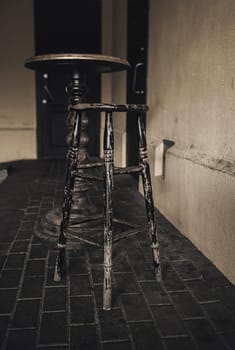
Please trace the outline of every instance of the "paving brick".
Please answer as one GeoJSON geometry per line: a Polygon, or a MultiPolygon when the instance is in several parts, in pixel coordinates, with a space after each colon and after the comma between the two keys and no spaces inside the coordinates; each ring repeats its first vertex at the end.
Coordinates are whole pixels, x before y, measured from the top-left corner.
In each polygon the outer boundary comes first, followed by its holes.
{"type": "Polygon", "coordinates": [[[30,252],[29,259],[38,258],[46,258],[47,256],[48,250],[49,249],[42,245],[32,245],[31,248],[30,252]]]}
{"type": "Polygon", "coordinates": [[[191,261],[183,260],[185,261],[175,261],[170,263],[177,272],[180,277],[180,278],[184,279],[197,278],[201,277],[201,275],[197,269],[193,264],[191,261]]]}
{"type": "Polygon", "coordinates": [[[7,316],[0,316],[0,349],[4,340],[8,324],[9,320],[9,317],[7,316]]]}
{"type": "Polygon", "coordinates": [[[229,284],[228,285],[222,286],[218,288],[215,289],[216,296],[225,304],[229,307],[231,311],[235,314],[235,288],[233,285],[229,284]]]}
{"type": "Polygon", "coordinates": [[[169,298],[167,294],[163,289],[159,283],[155,281],[150,281],[148,282],[141,282],[141,287],[146,298],[148,303],[151,304],[168,304],[170,303],[169,298]]]}
{"type": "Polygon", "coordinates": [[[93,323],[94,321],[94,313],[93,306],[92,297],[72,297],[70,298],[71,312],[71,324],[89,323],[93,323]]]}
{"type": "Polygon", "coordinates": [[[41,300],[20,300],[18,301],[16,306],[16,310],[13,321],[12,328],[19,328],[36,327],[37,320],[38,316],[40,301],[41,300]]]}
{"type": "Polygon", "coordinates": [[[3,270],[2,274],[0,278],[0,288],[11,288],[18,287],[20,280],[22,272],[22,270],[3,270]]]}
{"type": "Polygon", "coordinates": [[[38,211],[34,212],[29,212],[28,209],[26,214],[25,212],[24,219],[25,223],[27,221],[32,221],[30,222],[34,221],[35,222],[38,218],[38,211]]]}
{"type": "Polygon", "coordinates": [[[143,252],[141,248],[139,248],[139,249],[134,252],[135,251],[129,250],[128,253],[128,260],[131,265],[131,266],[137,264],[147,262],[147,261],[143,252]]]}
{"type": "Polygon", "coordinates": [[[113,271],[116,272],[131,272],[131,268],[129,264],[126,259],[125,255],[123,254],[118,255],[120,256],[115,257],[115,259],[113,259],[113,271]]]}
{"type": "Polygon", "coordinates": [[[39,208],[37,207],[28,207],[27,210],[27,215],[34,214],[34,213],[38,213],[39,212],[39,208]]]}
{"type": "Polygon", "coordinates": [[[13,309],[15,302],[16,295],[17,293],[17,288],[16,290],[12,289],[1,289],[0,292],[0,314],[11,313],[13,309]]]}
{"type": "Polygon", "coordinates": [[[202,274],[203,278],[211,287],[215,288],[230,284],[229,283],[229,282],[225,276],[207,259],[206,258],[204,259],[199,259],[197,262],[199,272],[202,274]],[[206,261],[206,262],[203,261],[207,260],[206,261]]]}
{"type": "Polygon", "coordinates": [[[109,311],[101,310],[99,310],[98,314],[99,316],[102,340],[112,340],[129,339],[126,323],[124,319],[123,315],[120,309],[113,309],[109,311]]]}
{"type": "Polygon", "coordinates": [[[103,265],[99,264],[95,265],[93,264],[91,265],[92,271],[92,276],[94,285],[95,284],[99,283],[103,283],[103,265]]]}
{"type": "Polygon", "coordinates": [[[97,341],[96,329],[95,326],[91,325],[85,325],[83,326],[71,326],[71,350],[78,350],[76,349],[83,350],[89,350],[87,349],[94,350],[99,349],[99,347],[97,341]]]}
{"type": "Polygon", "coordinates": [[[35,330],[10,330],[7,345],[6,350],[14,350],[19,349],[19,343],[22,350],[32,350],[36,349],[35,342],[35,334],[36,334],[35,330]]]}
{"type": "Polygon", "coordinates": [[[227,332],[223,334],[223,336],[225,340],[226,344],[227,344],[232,348],[230,349],[235,349],[235,332],[227,332]]]}
{"type": "Polygon", "coordinates": [[[45,273],[45,260],[28,260],[26,267],[25,275],[27,276],[32,275],[43,276],[45,273]]]}
{"type": "Polygon", "coordinates": [[[23,280],[23,284],[21,289],[20,298],[40,298],[42,295],[44,283],[44,276],[25,276],[23,280]]]}
{"type": "Polygon", "coordinates": [[[5,255],[5,253],[7,253],[10,247],[10,243],[8,243],[0,242],[0,249],[1,255],[5,255]]]}
{"type": "Polygon", "coordinates": [[[13,241],[15,238],[17,230],[17,227],[16,227],[12,230],[11,230],[7,228],[4,230],[2,229],[0,233],[1,241],[3,243],[7,243],[13,241]]]}
{"type": "Polygon", "coordinates": [[[51,209],[53,207],[53,203],[51,202],[44,202],[43,204],[42,202],[40,209],[51,209]]]}
{"type": "Polygon", "coordinates": [[[65,312],[49,312],[47,313],[43,313],[41,323],[40,336],[39,343],[42,344],[58,344],[63,343],[61,344],[67,343],[67,339],[66,314],[65,312]]]}
{"type": "Polygon", "coordinates": [[[36,207],[40,206],[41,200],[39,199],[31,199],[28,204],[28,207],[36,207]]]}
{"type": "MultiPolygon", "coordinates": [[[[32,235],[32,244],[36,244],[34,245],[39,244],[41,243],[41,239],[35,235],[32,235]]],[[[42,216],[47,213],[44,213],[40,216],[42,216]]]]}
{"type": "Polygon", "coordinates": [[[37,349],[44,350],[68,350],[70,349],[66,346],[57,346],[51,345],[53,346],[45,346],[37,348],[37,349]]]}
{"type": "Polygon", "coordinates": [[[214,324],[217,330],[221,332],[226,331],[235,331],[235,317],[231,311],[225,306],[221,303],[210,303],[208,304],[204,304],[203,307],[206,311],[214,324]]]}
{"type": "Polygon", "coordinates": [[[175,306],[182,318],[198,317],[203,316],[203,314],[200,308],[200,307],[194,300],[188,292],[173,292],[175,293],[171,293],[171,298],[173,299],[175,306]]]}
{"type": "Polygon", "coordinates": [[[189,281],[185,282],[186,286],[189,288],[192,293],[197,299],[200,302],[214,300],[218,299],[218,297],[213,289],[210,288],[208,284],[204,281],[200,279],[198,280],[189,281]]]}
{"type": "Polygon", "coordinates": [[[124,293],[139,292],[139,289],[134,276],[133,273],[115,273],[115,278],[117,283],[118,291],[120,294],[124,293]]]}
{"type": "Polygon", "coordinates": [[[70,258],[69,263],[69,270],[71,275],[74,274],[87,274],[88,272],[85,259],[83,258],[70,258]]]}
{"type": "Polygon", "coordinates": [[[48,311],[65,310],[67,309],[67,302],[66,304],[67,298],[67,289],[64,287],[48,287],[50,288],[45,288],[45,292],[43,308],[44,311],[48,311]]]}
{"type": "Polygon", "coordinates": [[[137,350],[142,350],[153,349],[162,350],[164,349],[159,335],[156,330],[153,323],[151,322],[139,322],[137,323],[130,323],[130,327],[132,335],[134,340],[135,348],[137,350]]]}
{"type": "Polygon", "coordinates": [[[132,345],[130,341],[121,341],[116,342],[113,342],[103,343],[103,349],[106,350],[132,350],[132,345]]]}
{"type": "Polygon", "coordinates": [[[32,232],[30,231],[28,231],[20,230],[17,235],[16,238],[16,239],[20,241],[20,240],[25,241],[29,241],[32,236],[32,232]]]}
{"type": "Polygon", "coordinates": [[[180,279],[176,273],[169,265],[170,264],[166,264],[164,267],[163,272],[163,281],[165,288],[169,291],[178,291],[186,289],[183,283],[180,279]]]}
{"type": "Polygon", "coordinates": [[[198,350],[198,348],[196,348],[196,346],[193,342],[191,338],[185,338],[179,337],[181,338],[174,338],[164,339],[165,342],[167,347],[167,350],[198,350]]]}
{"type": "Polygon", "coordinates": [[[91,287],[88,275],[71,275],[70,280],[70,292],[71,296],[78,295],[91,295],[91,287]]]}
{"type": "Polygon", "coordinates": [[[162,245],[161,245],[163,249],[162,249],[164,252],[164,254],[166,258],[169,262],[178,260],[181,260],[185,258],[179,251],[176,252],[171,249],[171,244],[170,247],[168,243],[169,248],[167,249],[166,250],[163,243],[162,245]]]}
{"type": "Polygon", "coordinates": [[[144,299],[142,295],[140,294],[130,294],[126,295],[122,295],[121,298],[127,317],[128,321],[147,320],[151,320],[151,316],[148,310],[144,299]]]}
{"type": "Polygon", "coordinates": [[[6,260],[6,255],[2,255],[1,253],[0,258],[0,271],[1,271],[6,260]]]}
{"type": "MultiPolygon", "coordinates": [[[[70,260],[71,257],[71,259],[75,258],[76,259],[80,259],[84,261],[85,263],[86,257],[86,251],[83,249],[70,249],[72,250],[67,250],[67,254],[70,260]]],[[[90,247],[88,244],[87,249],[89,249],[89,252],[93,253],[96,252],[96,247],[90,247]]]]}
{"type": "Polygon", "coordinates": [[[22,241],[18,240],[20,241],[15,241],[11,249],[11,252],[27,252],[29,244],[29,241],[22,241]]]}
{"type": "Polygon", "coordinates": [[[155,276],[153,266],[151,263],[147,262],[142,262],[140,263],[133,265],[132,264],[132,269],[134,270],[136,277],[137,281],[153,281],[155,280],[155,276]]]}
{"type": "Polygon", "coordinates": [[[30,222],[26,221],[27,222],[23,222],[21,226],[21,230],[32,232],[33,232],[34,227],[35,225],[35,221],[30,222]]]}
{"type": "Polygon", "coordinates": [[[192,336],[197,345],[200,350],[223,350],[227,349],[217,334],[215,333],[210,325],[207,320],[201,320],[196,320],[186,321],[184,322],[185,326],[185,327],[192,336]]]}
{"type": "Polygon", "coordinates": [[[21,268],[23,267],[26,255],[24,254],[9,254],[7,258],[7,260],[5,265],[5,269],[11,268],[12,269],[17,268],[21,268]]]}
{"type": "Polygon", "coordinates": [[[159,327],[162,335],[165,336],[178,335],[182,335],[187,333],[185,330],[183,323],[179,317],[176,311],[172,305],[165,305],[161,306],[152,306],[151,309],[159,327]]]}

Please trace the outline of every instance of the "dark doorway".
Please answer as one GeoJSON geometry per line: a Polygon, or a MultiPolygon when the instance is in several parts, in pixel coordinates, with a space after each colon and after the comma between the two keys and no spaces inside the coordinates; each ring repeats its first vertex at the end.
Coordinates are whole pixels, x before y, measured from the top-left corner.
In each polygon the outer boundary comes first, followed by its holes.
{"type": "MultiPolygon", "coordinates": [[[[148,20],[149,0],[128,0],[128,32],[127,36],[128,50],[127,59],[131,64],[131,68],[128,72],[127,79],[127,103],[133,103],[144,104],[146,101],[147,60],[148,42],[148,20]]],[[[138,145],[137,134],[137,116],[128,112],[127,119],[127,165],[137,165],[139,160],[136,150],[138,145]]]]}
{"type": "MultiPolygon", "coordinates": [[[[101,53],[101,0],[88,0],[84,1],[74,0],[34,0],[35,26],[35,54],[64,53],[101,53]]],[[[67,97],[65,92],[65,88],[68,78],[64,73],[46,72],[36,73],[37,113],[37,120],[38,158],[65,158],[67,146],[65,141],[66,132],[67,97]]],[[[88,130],[90,140],[89,143],[89,152],[91,156],[97,156],[99,153],[99,135],[100,121],[99,116],[90,118],[88,130]]],[[[100,102],[100,75],[88,75],[87,79],[88,89],[88,101],[100,102]]]]}

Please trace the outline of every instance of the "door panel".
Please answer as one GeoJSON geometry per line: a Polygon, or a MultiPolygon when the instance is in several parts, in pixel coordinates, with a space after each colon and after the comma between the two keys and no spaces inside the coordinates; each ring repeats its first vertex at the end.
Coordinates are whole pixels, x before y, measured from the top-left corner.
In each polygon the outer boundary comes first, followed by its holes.
{"type": "MultiPolygon", "coordinates": [[[[148,0],[128,0],[128,60],[131,64],[131,68],[128,72],[127,85],[127,103],[135,103],[142,104],[146,103],[146,85],[147,59],[148,37],[148,0]]],[[[138,155],[136,151],[138,146],[137,133],[137,119],[136,114],[128,113],[127,118],[127,165],[135,165],[139,163],[138,155]]]]}
{"type": "MultiPolygon", "coordinates": [[[[35,20],[35,54],[60,53],[100,53],[101,47],[101,0],[88,0],[84,1],[72,0],[34,0],[35,20]]],[[[69,82],[69,77],[64,73],[46,72],[36,73],[37,115],[38,156],[41,158],[65,158],[67,146],[65,141],[66,133],[67,99],[65,87],[69,82]]],[[[90,141],[89,146],[90,155],[99,155],[99,133],[100,121],[98,113],[95,117],[89,119],[89,125],[88,129],[90,141]]],[[[100,76],[88,75],[87,81],[89,90],[88,93],[88,101],[100,102],[100,76]]]]}

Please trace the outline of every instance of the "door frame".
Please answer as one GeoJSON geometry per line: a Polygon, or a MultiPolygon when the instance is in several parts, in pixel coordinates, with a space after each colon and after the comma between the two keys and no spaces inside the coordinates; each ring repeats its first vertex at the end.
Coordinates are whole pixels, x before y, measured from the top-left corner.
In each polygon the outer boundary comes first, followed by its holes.
{"type": "MultiPolygon", "coordinates": [[[[96,23],[96,26],[92,32],[91,27],[89,27],[84,25],[77,34],[72,32],[70,28],[65,30],[70,30],[70,35],[66,36],[66,41],[71,48],[66,48],[61,51],[58,47],[54,47],[51,53],[48,42],[44,40],[47,36],[45,25],[52,18],[56,15],[55,8],[56,4],[56,0],[51,0],[48,4],[48,0],[34,0],[34,29],[35,51],[35,55],[43,54],[68,52],[77,53],[101,53],[101,26],[102,20],[101,15],[102,7],[102,0],[86,0],[86,4],[84,6],[87,8],[95,5],[96,10],[91,12],[87,10],[85,13],[90,16],[90,23],[96,23]],[[44,16],[45,11],[39,9],[39,7],[48,6],[50,3],[53,8],[53,16],[48,16],[47,20],[39,18],[39,16],[44,16]],[[83,48],[86,46],[86,32],[88,33],[89,30],[88,38],[92,38],[88,42],[90,46],[86,49],[83,48]],[[71,45],[79,40],[79,49],[71,45]],[[91,40],[94,40],[95,46],[91,47],[91,40]],[[40,33],[43,27],[45,32],[44,34],[40,33]],[[82,42],[85,42],[85,46],[82,46],[82,42]],[[72,37],[74,34],[74,40],[72,37]]],[[[45,94],[40,86],[42,85],[42,73],[36,72],[36,77],[35,81],[36,87],[36,113],[37,129],[36,133],[37,137],[37,158],[65,158],[66,151],[67,147],[65,145],[65,149],[61,155],[49,154],[50,151],[45,149],[44,135],[46,122],[43,118],[44,107],[46,106],[42,104],[42,100],[45,99],[45,94]]],[[[92,155],[99,155],[100,137],[100,118],[96,115],[92,122],[92,128],[90,122],[88,128],[90,135],[89,149],[92,155]]],[[[99,76],[93,79],[97,81],[96,86],[99,88],[91,90],[90,95],[92,102],[99,102],[101,93],[101,80],[99,76]]],[[[73,11],[71,8],[72,1],[70,1],[70,8],[64,0],[66,11],[74,17],[81,12],[77,11],[73,11]]],[[[66,28],[66,18],[68,19],[68,23],[70,23],[70,17],[64,15],[63,26],[60,25],[60,29],[66,28]]],[[[81,3],[78,5],[77,0],[74,0],[74,6],[78,6],[80,11],[82,11],[81,3]]],[[[52,33],[49,37],[53,38],[53,34],[55,30],[54,26],[50,22],[50,28],[52,28],[52,33]]],[[[82,19],[81,23],[85,21],[85,17],[81,17],[82,19]]],[[[76,23],[72,25],[76,27],[76,23]]],[[[68,117],[65,114],[65,119],[68,117]]],[[[50,13],[52,9],[47,12],[50,13]]],[[[62,37],[58,38],[62,40],[62,37]]]]}

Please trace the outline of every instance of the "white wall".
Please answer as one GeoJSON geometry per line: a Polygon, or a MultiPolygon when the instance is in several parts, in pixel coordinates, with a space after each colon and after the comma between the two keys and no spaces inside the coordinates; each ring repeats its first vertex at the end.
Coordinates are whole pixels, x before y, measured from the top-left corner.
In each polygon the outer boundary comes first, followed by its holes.
{"type": "MultiPolygon", "coordinates": [[[[102,3],[103,8],[102,13],[102,53],[104,54],[126,59],[127,53],[127,0],[103,0],[102,3]]],[[[118,72],[110,74],[103,74],[102,79],[102,102],[119,104],[126,103],[126,71],[122,72],[118,72]]],[[[114,154],[115,164],[119,166],[126,166],[126,115],[123,113],[115,113],[113,116],[114,134],[115,150],[114,154]]],[[[104,118],[102,118],[101,127],[101,145],[100,149],[102,150],[103,146],[103,140],[104,118]]]]}
{"type": "Polygon", "coordinates": [[[34,85],[34,75],[24,67],[23,63],[26,58],[33,55],[34,50],[33,25],[33,2],[30,0],[0,0],[0,41],[1,45],[0,62],[0,158],[0,162],[10,161],[18,159],[35,158],[36,154],[35,90],[34,85]]]}
{"type": "Polygon", "coordinates": [[[235,2],[231,0],[224,1],[218,0],[150,0],[149,62],[148,79],[148,102],[150,109],[147,130],[150,147],[150,162],[154,166],[154,150],[163,138],[172,140],[176,143],[167,153],[166,174],[165,179],[153,177],[154,192],[156,204],[166,217],[200,249],[231,281],[235,283],[235,176],[235,57],[235,2]]]}

